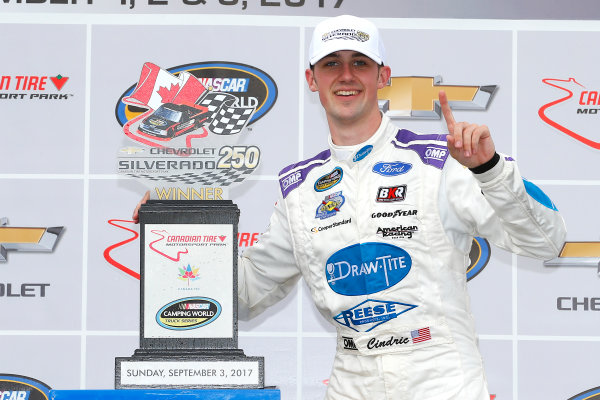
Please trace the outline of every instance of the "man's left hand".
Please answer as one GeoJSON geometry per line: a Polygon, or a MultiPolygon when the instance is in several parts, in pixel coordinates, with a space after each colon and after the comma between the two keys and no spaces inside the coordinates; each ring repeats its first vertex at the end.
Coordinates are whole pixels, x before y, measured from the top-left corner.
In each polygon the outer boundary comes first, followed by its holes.
{"type": "Polygon", "coordinates": [[[475,168],[491,160],[495,153],[495,147],[489,129],[486,125],[479,125],[466,122],[456,122],[448,102],[447,96],[444,91],[439,91],[439,97],[442,113],[448,128],[447,143],[451,156],[464,166],[470,168],[475,168]]]}

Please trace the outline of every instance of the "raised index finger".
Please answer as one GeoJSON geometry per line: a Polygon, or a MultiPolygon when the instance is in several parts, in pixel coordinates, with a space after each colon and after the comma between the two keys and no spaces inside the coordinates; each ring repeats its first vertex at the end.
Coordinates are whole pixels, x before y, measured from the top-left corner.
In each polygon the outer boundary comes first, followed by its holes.
{"type": "Polygon", "coordinates": [[[449,105],[446,93],[442,90],[440,90],[438,95],[443,116],[447,124],[449,133],[452,134],[455,121],[452,111],[449,105]]]}

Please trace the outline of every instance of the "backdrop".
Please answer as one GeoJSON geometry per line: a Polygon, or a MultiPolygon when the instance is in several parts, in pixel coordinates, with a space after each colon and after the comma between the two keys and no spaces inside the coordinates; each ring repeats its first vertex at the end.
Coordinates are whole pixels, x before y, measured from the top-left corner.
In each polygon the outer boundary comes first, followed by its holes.
{"type": "MultiPolygon", "coordinates": [[[[0,266],[0,372],[34,377],[55,389],[111,389],[114,384],[114,357],[129,357],[138,346],[139,302],[139,256],[138,227],[130,222],[132,209],[148,188],[155,198],[229,198],[241,209],[239,250],[252,245],[266,227],[278,192],[277,172],[286,165],[312,156],[326,147],[327,125],[316,94],[309,91],[304,80],[307,48],[313,27],[325,16],[352,14],[371,18],[380,28],[386,42],[395,90],[411,94],[407,80],[445,85],[496,86],[493,96],[483,105],[456,98],[456,119],[488,124],[500,151],[517,158],[522,174],[542,188],[554,201],[566,221],[570,251],[549,263],[518,257],[492,247],[488,261],[473,266],[468,284],[490,387],[497,400],[565,399],[600,399],[595,357],[600,354],[600,301],[598,269],[599,219],[600,79],[597,72],[600,9],[594,0],[559,4],[537,1],[471,1],[452,4],[443,1],[419,2],[388,0],[83,0],[4,0],[0,6],[0,191],[0,216],[5,227],[65,227],[52,252],[8,251],[0,266]],[[170,139],[140,125],[163,103],[198,92],[194,78],[223,97],[203,98],[214,116],[201,127],[195,117],[171,127],[170,139]],[[193,184],[200,176],[211,176],[201,185],[193,184]]],[[[265,356],[266,384],[280,387],[283,400],[320,399],[325,391],[335,349],[335,331],[316,311],[302,281],[291,295],[255,320],[240,323],[240,346],[248,356],[265,356]]],[[[396,125],[423,132],[444,132],[445,125],[433,108],[388,102],[387,113],[398,115],[396,125]]]]}

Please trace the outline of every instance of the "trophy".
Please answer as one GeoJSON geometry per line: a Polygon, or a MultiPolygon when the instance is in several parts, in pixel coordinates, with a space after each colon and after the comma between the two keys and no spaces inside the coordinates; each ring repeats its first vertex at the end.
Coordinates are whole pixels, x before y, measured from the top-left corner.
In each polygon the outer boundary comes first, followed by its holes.
{"type": "Polygon", "coordinates": [[[264,357],[248,357],[238,348],[237,243],[239,208],[229,200],[205,201],[150,200],[139,209],[141,246],[140,263],[140,346],[131,357],[115,357],[115,389],[138,389],[147,388],[176,389],[237,388],[264,389],[264,357]]]}

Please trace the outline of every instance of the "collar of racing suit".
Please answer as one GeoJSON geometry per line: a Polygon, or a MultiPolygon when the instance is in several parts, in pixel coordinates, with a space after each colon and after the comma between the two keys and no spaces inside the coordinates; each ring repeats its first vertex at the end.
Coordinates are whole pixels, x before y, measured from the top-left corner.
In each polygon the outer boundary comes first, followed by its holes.
{"type": "Polygon", "coordinates": [[[349,164],[350,165],[357,163],[366,158],[370,155],[375,154],[381,150],[390,141],[389,132],[390,129],[394,131],[398,130],[391,123],[390,118],[382,114],[381,124],[372,136],[367,140],[359,144],[348,146],[341,146],[334,144],[330,134],[328,138],[329,146],[331,150],[332,157],[340,162],[349,164]]]}

